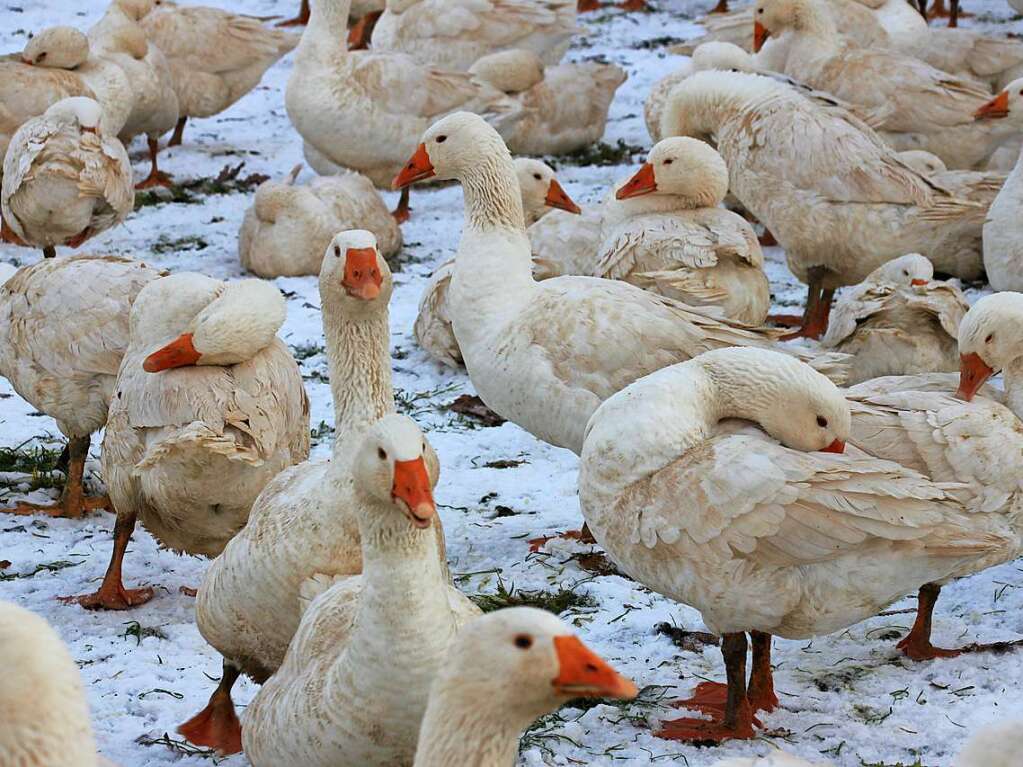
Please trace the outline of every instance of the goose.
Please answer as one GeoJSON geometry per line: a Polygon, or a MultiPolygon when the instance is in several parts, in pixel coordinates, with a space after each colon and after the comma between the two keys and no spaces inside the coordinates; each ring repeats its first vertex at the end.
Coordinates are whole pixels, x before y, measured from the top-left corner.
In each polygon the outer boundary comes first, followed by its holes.
{"type": "Polygon", "coordinates": [[[589,420],[579,473],[580,504],[592,534],[616,564],[644,586],[700,610],[708,629],[721,636],[728,685],[705,683],[682,705],[716,715],[712,720],[687,718],[665,722],[657,735],[668,739],[708,741],[755,737],[754,713],[776,709],[770,660],[772,634],[798,640],[831,633],[872,616],[923,583],[980,570],[1012,545],[1012,534],[992,515],[968,512],[947,488],[910,469],[854,450],[844,454],[851,430],[851,410],[839,388],[795,358],[766,349],[718,349],[646,376],[606,400],[589,420]],[[752,666],[749,686],[746,679],[747,631],[752,635],[752,666]]]}
{"type": "Polygon", "coordinates": [[[957,341],[959,326],[969,307],[960,289],[950,282],[935,282],[931,263],[921,254],[907,254],[876,269],[861,283],[839,298],[832,312],[828,330],[822,340],[822,346],[853,355],[847,383],[851,385],[878,377],[959,371],[959,358],[957,341]]]}
{"type": "MultiPolygon", "coordinates": [[[[416,146],[417,138],[435,118],[459,108],[485,112],[505,130],[518,116],[518,106],[490,86],[474,82],[469,74],[423,67],[407,54],[369,51],[346,52],[337,45],[345,34],[350,0],[313,0],[311,21],[303,33],[285,95],[286,106],[290,120],[305,142],[306,159],[317,172],[332,172],[337,166],[356,170],[368,176],[376,186],[384,189],[416,146]],[[338,81],[346,84],[342,92],[333,87],[338,81]],[[334,94],[325,100],[324,93],[334,94]]],[[[408,194],[404,191],[395,214],[400,223],[409,217],[408,194]]]]}
{"type": "Polygon", "coordinates": [[[377,21],[372,34],[372,47],[377,51],[408,54],[421,64],[446,70],[465,72],[482,57],[499,51],[521,49],[534,53],[547,65],[557,65],[568,50],[572,36],[581,30],[576,25],[576,0],[487,0],[481,3],[470,0],[387,0],[384,11],[377,21]]]}
{"type": "Polygon", "coordinates": [[[4,713],[4,722],[0,732],[0,751],[5,765],[45,766],[50,765],[74,765],[78,767],[114,767],[98,756],[84,688],[78,668],[68,649],[54,630],[42,617],[9,601],[0,600],[0,656],[4,659],[5,671],[0,682],[0,708],[4,713]]]}
{"type": "Polygon", "coordinates": [[[370,426],[351,454],[354,507],[362,546],[363,574],[338,580],[309,602],[280,669],[262,686],[246,710],[242,730],[243,748],[253,767],[388,767],[411,763],[432,680],[441,665],[448,646],[462,625],[479,614],[479,609],[450,584],[435,528],[436,505],[432,493],[440,471],[436,455],[415,423],[405,416],[390,414],[370,426]],[[381,727],[381,722],[400,722],[402,726],[381,727]]]}
{"type": "Polygon", "coordinates": [[[97,56],[90,49],[88,38],[74,27],[57,26],[41,30],[28,41],[20,55],[0,57],[0,158],[2,160],[13,133],[27,120],[42,114],[47,108],[64,98],[79,96],[94,98],[103,106],[102,128],[107,135],[117,135],[127,119],[134,99],[129,81],[121,68],[112,62],[97,56]]]}
{"type": "Polygon", "coordinates": [[[778,333],[721,320],[711,311],[673,301],[624,283],[589,277],[563,277],[536,283],[531,274],[531,254],[511,154],[496,131],[477,115],[462,112],[440,119],[423,134],[421,144],[394,182],[397,188],[428,178],[459,180],[465,197],[465,218],[449,294],[452,326],[474,388],[488,407],[545,442],[579,453],[586,421],[602,400],[643,375],[711,348],[739,345],[771,346],[778,333]]]}
{"type": "MultiPolygon", "coordinates": [[[[448,305],[448,292],[454,269],[454,259],[448,259],[437,268],[424,288],[413,330],[418,344],[434,359],[443,364],[456,369],[462,367],[463,361],[451,326],[450,309],[448,305]]],[[[553,213],[559,210],[570,216],[578,215],[581,211],[566,193],[557,180],[553,169],[541,161],[530,158],[515,158],[514,163],[526,224],[530,225],[545,217],[549,212],[553,213]]]]}
{"type": "Polygon", "coordinates": [[[909,56],[878,50],[857,48],[841,41],[824,0],[757,0],[755,29],[757,60],[760,65],[784,73],[863,108],[878,110],[886,117],[878,127],[897,150],[924,149],[938,155],[951,169],[977,168],[1006,140],[1017,132],[1004,126],[976,123],[971,115],[991,98],[987,88],[955,77],[909,56]]]}
{"type": "Polygon", "coordinates": [[[214,558],[245,523],[253,502],[264,486],[281,471],[309,456],[309,408],[298,367],[286,346],[275,335],[285,319],[285,299],[272,284],[253,279],[227,284],[198,273],[177,273],[148,284],[138,294],[131,309],[129,346],[121,362],[103,441],[102,470],[116,514],[112,559],[101,585],[94,594],[64,599],[90,609],[128,609],[151,599],[153,588],[124,589],[121,575],[122,559],[138,519],[165,548],[214,558]]]}
{"type": "Polygon", "coordinates": [[[808,284],[808,298],[800,335],[816,338],[825,332],[834,289],[859,282],[880,265],[907,252],[926,252],[937,271],[971,280],[981,276],[980,233],[986,206],[956,198],[901,162],[871,129],[845,112],[820,108],[789,86],[768,78],[744,73],[713,71],[694,74],[673,89],[663,120],[663,134],[706,138],[712,136],[729,169],[729,188],[747,210],[763,223],[785,249],[789,268],[798,279],[808,284]]]}
{"type": "Polygon", "coordinates": [[[751,325],[759,325],[766,319],[771,301],[767,277],[763,271],[763,256],[753,228],[743,217],[719,207],[728,191],[728,169],[718,152],[704,142],[689,137],[672,137],[656,143],[641,169],[615,193],[618,200],[634,200],[633,206],[610,206],[604,218],[603,239],[593,274],[599,277],[622,280],[693,306],[719,307],[726,317],[751,325]]]}
{"type": "Polygon", "coordinates": [[[331,458],[308,460],[278,474],[255,500],[247,523],[209,567],[196,596],[196,620],[201,634],[224,658],[224,675],[205,709],[178,729],[191,742],[230,754],[241,749],[240,729],[231,698],[231,688],[241,672],[262,683],[279,668],[300,620],[299,592],[305,579],[315,576],[357,575],[363,569],[358,529],[354,514],[348,454],[371,423],[394,411],[389,348],[388,305],[392,289],[391,273],[367,230],[337,233],[324,255],[319,284],[335,418],[336,437],[331,458]]]}
{"type": "MultiPolygon", "coordinates": [[[[983,256],[985,271],[992,288],[998,291],[1023,291],[1023,247],[1020,235],[1019,212],[1023,204],[1023,152],[1021,152],[1012,171],[992,203],[983,227],[983,256]]],[[[1023,116],[1023,78],[1012,82],[993,99],[978,111],[978,118],[988,121],[1023,116]]]]}
{"type": "Polygon", "coordinates": [[[989,170],[980,171],[966,170],[949,170],[939,157],[924,150],[909,150],[896,153],[899,160],[930,180],[938,186],[947,190],[959,198],[981,203],[990,207],[1007,180],[1007,174],[989,170]]]}
{"type": "Polygon", "coordinates": [[[536,719],[551,712],[572,698],[608,698],[624,700],[635,698],[638,689],[577,638],[568,625],[551,613],[531,607],[505,608],[469,621],[454,639],[432,683],[413,767],[449,767],[456,765],[487,767],[512,767],[516,764],[520,735],[536,719]]]}
{"type": "Polygon", "coordinates": [[[486,82],[520,102],[523,116],[504,137],[513,154],[554,155],[575,152],[603,138],[610,106],[617,90],[627,78],[626,72],[616,65],[596,62],[571,63],[544,67],[541,57],[533,51],[517,49],[492,54],[475,62],[468,72],[478,80],[486,82]]]}
{"type": "Polygon", "coordinates": [[[91,237],[121,223],[133,209],[134,197],[131,165],[124,147],[115,137],[106,135],[101,129],[102,107],[92,98],[72,97],[57,102],[38,117],[30,119],[19,128],[12,139],[5,157],[0,202],[7,241],[40,247],[47,258],[55,257],[55,245],[79,246],[91,237]]]}
{"type": "Polygon", "coordinates": [[[157,46],[167,58],[178,98],[180,116],[168,146],[180,145],[188,118],[209,117],[224,111],[256,87],[267,70],[299,43],[299,37],[295,34],[262,26],[257,19],[206,6],[178,6],[170,0],[130,0],[140,6],[140,22],[149,41],[157,46]]]}
{"type": "Polygon", "coordinates": [[[257,188],[252,205],[246,212],[239,232],[238,245],[239,259],[245,269],[265,278],[319,274],[324,255],[336,232],[362,227],[373,232],[379,249],[384,258],[394,257],[400,250],[403,242],[400,228],[370,180],[361,174],[343,171],[340,175],[315,178],[307,184],[299,185],[295,182],[302,168],[301,163],[282,181],[267,180],[257,188]]]}
{"type": "MultiPolygon", "coordinates": [[[[910,377],[904,385],[901,378],[883,378],[861,384],[846,392],[854,411],[850,441],[870,454],[893,461],[941,481],[954,483],[956,497],[977,517],[991,515],[1004,519],[1016,536],[1011,547],[990,559],[988,566],[1011,560],[1023,553],[1023,528],[1018,511],[1023,495],[1023,431],[1019,422],[1023,415],[1023,293],[1002,292],[980,298],[965,315],[959,327],[960,376],[958,390],[953,398],[946,376],[910,377]],[[986,395],[978,397],[982,385],[997,371],[1004,371],[1004,405],[986,395]]],[[[931,640],[933,611],[944,581],[926,583],[920,590],[918,612],[913,626],[897,647],[912,660],[930,660],[1023,643],[979,644],[952,650],[934,646],[931,640]]]]}
{"type": "Polygon", "coordinates": [[[74,256],[66,258],[44,260],[20,269],[0,286],[0,374],[8,379],[15,391],[38,411],[51,416],[68,441],[69,463],[66,482],[58,503],[49,506],[21,503],[7,512],[18,514],[38,514],[76,518],[89,509],[108,506],[109,499],[84,496],[82,480],[92,434],[105,425],[119,365],[129,344],[129,310],[142,287],[168,274],[130,259],[107,256],[74,256]]]}

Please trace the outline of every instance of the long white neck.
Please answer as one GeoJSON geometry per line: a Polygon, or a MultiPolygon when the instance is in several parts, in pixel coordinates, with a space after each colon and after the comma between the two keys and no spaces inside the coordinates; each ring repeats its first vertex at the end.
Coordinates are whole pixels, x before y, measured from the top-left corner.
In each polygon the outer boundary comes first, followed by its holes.
{"type": "Polygon", "coordinates": [[[521,197],[515,167],[510,153],[501,141],[492,141],[491,151],[481,154],[480,159],[472,164],[460,177],[465,199],[465,225],[467,229],[482,232],[505,228],[516,233],[525,229],[521,197]]]}
{"type": "Polygon", "coordinates": [[[1007,366],[1003,372],[1007,405],[1022,422],[1023,420],[1023,357],[1019,357],[1007,366]]]}
{"type": "Polygon", "coordinates": [[[513,767],[516,761],[520,735],[536,717],[529,714],[520,715],[507,709],[497,710],[491,702],[492,694],[482,689],[477,695],[458,684],[459,680],[455,679],[439,679],[435,682],[420,732],[420,738],[413,767],[513,767]]]}
{"type": "Polygon", "coordinates": [[[704,139],[714,137],[723,123],[741,112],[754,109],[775,99],[795,99],[781,85],[768,78],[748,74],[714,71],[700,72],[687,79],[669,99],[668,106],[662,119],[662,136],[684,135],[704,139]]]}
{"type": "Polygon", "coordinates": [[[371,425],[384,416],[394,412],[389,336],[388,313],[385,308],[358,318],[346,317],[339,308],[324,302],[323,315],[330,380],[335,416],[335,432],[334,453],[337,457],[345,445],[357,445],[361,434],[371,425]]]}
{"type": "Polygon", "coordinates": [[[296,57],[322,59],[347,50],[347,29],[351,0],[311,0],[310,18],[296,51],[296,57]]]}

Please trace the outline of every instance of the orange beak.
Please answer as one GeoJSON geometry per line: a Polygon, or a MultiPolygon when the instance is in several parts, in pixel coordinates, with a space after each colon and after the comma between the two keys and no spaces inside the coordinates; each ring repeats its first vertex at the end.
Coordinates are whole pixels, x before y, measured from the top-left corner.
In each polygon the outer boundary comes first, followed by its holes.
{"type": "Polygon", "coordinates": [[[653,166],[646,162],[636,174],[625,183],[616,193],[616,199],[622,200],[651,193],[657,191],[657,186],[653,166]]]}
{"type": "Polygon", "coordinates": [[[552,179],[549,185],[548,191],[545,200],[545,204],[550,207],[564,210],[573,214],[581,214],[581,210],[567,194],[556,179],[552,179]]]}
{"type": "Polygon", "coordinates": [[[382,276],[377,264],[377,252],[373,247],[367,248],[351,248],[346,251],[346,258],[342,283],[348,295],[367,301],[377,298],[380,294],[382,282],[382,276]]]}
{"type": "Polygon", "coordinates": [[[421,529],[429,527],[436,512],[430,481],[424,459],[420,457],[409,461],[395,461],[392,497],[403,502],[406,512],[414,526],[421,529]]]}
{"type": "Polygon", "coordinates": [[[974,114],[974,119],[978,120],[983,119],[1000,119],[1009,116],[1009,96],[1008,91],[1001,91],[995,98],[978,108],[974,114]]]}
{"type": "Polygon", "coordinates": [[[955,396],[967,402],[971,401],[983,384],[996,372],[983,361],[977,353],[961,355],[960,376],[960,383],[955,396]]]}
{"type": "Polygon", "coordinates": [[[558,694],[570,697],[598,697],[622,699],[633,699],[638,691],[636,685],[616,672],[610,665],[582,643],[575,635],[555,636],[554,643],[559,663],[559,673],[552,683],[558,694]]]}
{"type": "Polygon", "coordinates": [[[768,38],[770,37],[770,32],[758,21],[754,21],[754,29],[753,50],[755,54],[760,51],[768,38]]]}
{"type": "Polygon", "coordinates": [[[393,181],[391,186],[395,190],[401,189],[415,182],[430,178],[435,175],[435,171],[424,143],[420,143],[416,151],[393,181]]]}
{"type": "Polygon", "coordinates": [[[826,452],[830,453],[843,454],[846,446],[845,442],[836,439],[826,447],[822,448],[821,452],[826,452]]]}
{"type": "Polygon", "coordinates": [[[29,66],[33,66],[34,62],[30,59],[26,58],[22,58],[22,63],[29,66]]]}
{"type": "Polygon", "coordinates": [[[185,333],[176,339],[147,357],[143,363],[143,369],[147,372],[153,373],[179,367],[195,365],[201,356],[194,347],[191,333],[185,333]]]}
{"type": "Polygon", "coordinates": [[[928,284],[928,280],[918,278],[911,280],[911,285],[916,286],[924,286],[928,284]]]}

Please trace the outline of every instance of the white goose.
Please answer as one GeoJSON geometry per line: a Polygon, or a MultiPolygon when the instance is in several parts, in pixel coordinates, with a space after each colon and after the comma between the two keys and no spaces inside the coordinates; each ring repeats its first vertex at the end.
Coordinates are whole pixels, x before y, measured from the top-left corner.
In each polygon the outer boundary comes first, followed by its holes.
{"type": "Polygon", "coordinates": [[[376,23],[372,35],[372,47],[378,51],[406,53],[424,65],[455,71],[466,71],[479,59],[494,52],[512,49],[523,49],[537,54],[546,65],[558,64],[567,52],[572,35],[580,30],[576,25],[576,3],[572,0],[417,0],[387,0],[385,10],[376,23]]]}
{"type": "Polygon", "coordinates": [[[66,483],[58,504],[47,506],[21,503],[9,511],[16,513],[44,513],[55,516],[79,517],[88,509],[109,505],[109,499],[85,497],[82,481],[91,435],[105,425],[119,367],[129,343],[129,313],[136,296],[145,285],[167,274],[138,262],[115,257],[77,256],[59,259],[48,259],[20,269],[0,286],[0,374],[7,378],[18,394],[39,411],[51,416],[68,440],[69,464],[66,483]]]}
{"type": "Polygon", "coordinates": [[[246,710],[242,733],[244,750],[253,767],[385,767],[411,763],[431,683],[457,630],[480,611],[450,584],[434,525],[436,507],[432,493],[440,469],[436,456],[416,424],[405,416],[388,415],[369,428],[352,456],[353,489],[363,558],[363,574],[337,581],[308,605],[281,668],[266,682],[246,710]]]}
{"type": "MultiPolygon", "coordinates": [[[[418,313],[414,326],[414,333],[418,344],[436,360],[453,368],[461,368],[463,361],[451,325],[450,308],[448,304],[448,292],[456,261],[452,258],[439,266],[428,281],[420,299],[418,313]]],[[[541,161],[529,158],[515,158],[514,163],[527,227],[545,217],[549,212],[562,211],[567,215],[579,214],[580,210],[567,194],[556,179],[554,170],[541,161]]]]}
{"type": "Polygon", "coordinates": [[[660,736],[680,740],[717,740],[754,737],[754,711],[776,708],[770,661],[771,634],[801,639],[834,632],[871,616],[923,583],[982,569],[996,555],[1011,548],[1011,535],[995,516],[967,512],[944,487],[909,469],[859,452],[841,456],[850,433],[851,412],[840,390],[806,365],[774,351],[738,348],[717,350],[646,376],[605,401],[589,421],[579,477],[580,505],[593,535],[619,567],[650,589],[699,609],[708,628],[721,636],[727,675],[727,697],[712,683],[701,684],[688,704],[709,713],[723,703],[723,715],[713,719],[682,719],[664,723],[660,736]],[[746,679],[747,631],[753,634],[753,661],[749,688],[746,679]]]}
{"type": "Polygon", "coordinates": [[[55,245],[79,246],[91,237],[123,221],[133,209],[134,197],[131,165],[124,147],[115,137],[105,135],[101,129],[102,108],[91,98],[75,97],[59,101],[40,116],[29,120],[14,134],[5,157],[0,202],[5,229],[9,229],[16,242],[41,248],[46,258],[55,256],[55,245]]]}
{"type": "Polygon", "coordinates": [[[125,609],[149,601],[153,588],[125,589],[120,575],[123,557],[137,519],[168,549],[214,557],[244,525],[252,505],[262,488],[283,469],[306,458],[309,450],[309,408],[298,367],[285,345],[275,335],[285,318],[285,300],[274,286],[256,279],[227,284],[196,273],[178,273],[151,283],[140,291],[131,309],[131,340],[120,367],[103,442],[102,469],[117,516],[112,560],[98,592],[73,599],[86,608],[125,609]]]}
{"type": "MultiPolygon", "coordinates": [[[[415,147],[419,135],[435,118],[460,108],[483,112],[506,128],[522,115],[517,105],[489,85],[474,82],[468,74],[424,67],[407,54],[369,51],[348,52],[338,47],[346,32],[350,0],[312,0],[312,15],[296,53],[294,68],[287,87],[285,102],[290,120],[304,140],[306,158],[316,171],[329,174],[339,167],[357,170],[368,176],[378,187],[386,187],[415,147]]],[[[403,194],[395,215],[402,222],[409,216],[407,192],[403,194]]]]}
{"type": "Polygon", "coordinates": [[[730,171],[730,192],[769,229],[785,249],[790,270],[810,287],[801,333],[816,338],[825,331],[834,288],[859,282],[880,265],[907,252],[927,252],[936,270],[969,279],[981,274],[980,233],[986,206],[956,198],[907,166],[869,128],[844,111],[823,109],[789,86],[769,78],[743,73],[717,71],[696,73],[673,89],[663,120],[663,134],[713,138],[730,171]]]}
{"type": "Polygon", "coordinates": [[[753,325],[764,323],[770,307],[770,290],[756,233],[744,218],[720,207],[728,190],[729,171],[718,152],[704,142],[686,137],[672,137],[655,144],[642,168],[616,192],[617,199],[631,204],[607,206],[603,223],[603,236],[593,276],[622,280],[693,306],[719,307],[727,318],[753,325]]]}
{"type": "Polygon", "coordinates": [[[952,372],[959,369],[958,336],[959,324],[970,307],[960,289],[950,282],[935,282],[931,263],[921,254],[908,254],[879,267],[861,283],[839,298],[832,312],[828,330],[822,341],[823,346],[853,355],[848,383],[853,384],[883,376],[952,372]]]}
{"type": "Polygon", "coordinates": [[[319,274],[324,255],[336,232],[358,228],[367,229],[374,234],[380,252],[386,258],[397,255],[403,242],[400,228],[369,179],[359,173],[343,172],[339,175],[313,178],[309,183],[300,185],[295,183],[302,166],[298,165],[283,181],[268,180],[257,188],[252,205],[246,212],[239,232],[238,245],[239,258],[243,268],[265,278],[319,274]]]}
{"type": "MultiPolygon", "coordinates": [[[[847,391],[853,410],[851,442],[877,456],[891,460],[943,482],[955,483],[954,496],[976,516],[997,516],[1012,529],[1014,545],[990,558],[989,566],[1010,560],[1023,552],[1023,479],[1023,294],[1004,292],[980,298],[965,316],[959,327],[960,377],[956,397],[951,396],[950,376],[938,375],[875,379],[847,391]],[[1004,406],[986,396],[976,397],[985,381],[998,371],[1005,372],[1004,406]]],[[[942,587],[940,582],[926,584],[920,591],[917,618],[911,631],[898,646],[909,657],[918,660],[954,656],[966,651],[984,651],[990,645],[974,645],[954,651],[936,647],[931,643],[932,613],[942,587]]]]}
{"type": "Polygon", "coordinates": [[[47,766],[52,765],[73,765],[77,767],[112,767],[110,763],[98,757],[85,692],[79,671],[66,646],[50,625],[41,617],[8,601],[0,600],[0,657],[4,660],[5,672],[0,679],[0,708],[5,716],[0,732],[0,754],[5,765],[47,766]]]}
{"type": "MultiPolygon", "coordinates": [[[[1001,291],[1023,291],[1023,237],[1021,231],[1019,212],[1023,206],[1023,151],[1021,151],[1014,168],[989,209],[988,216],[983,228],[983,256],[985,269],[992,288],[1001,291]]],[[[1023,117],[1023,77],[1011,83],[977,113],[984,120],[999,120],[1018,119],[1023,117]]]]}
{"type": "Polygon", "coordinates": [[[520,735],[536,719],[554,710],[572,698],[590,697],[630,699],[636,696],[637,688],[579,640],[562,620],[543,610],[526,607],[502,609],[469,622],[455,638],[431,686],[428,706],[422,724],[413,767],[514,767],[518,753],[520,735]]]}
{"type": "Polygon", "coordinates": [[[324,255],[319,284],[335,418],[335,440],[331,459],[307,460],[278,474],[254,502],[248,522],[209,567],[197,594],[196,617],[201,635],[224,656],[224,673],[206,708],[178,729],[192,742],[229,754],[241,749],[240,729],[231,698],[231,688],[241,672],[261,683],[279,668],[300,620],[299,587],[311,576],[357,575],[363,568],[348,457],[367,427],[394,410],[389,349],[388,303],[392,289],[391,274],[367,230],[337,233],[324,255]]]}
{"type": "Polygon", "coordinates": [[[427,130],[417,151],[394,182],[401,187],[426,178],[457,179],[463,186],[466,212],[450,293],[452,326],[473,385],[488,407],[548,443],[580,452],[586,421],[602,400],[643,375],[712,348],[740,345],[771,346],[776,332],[722,321],[709,312],[660,297],[625,283],[588,277],[564,277],[537,283],[531,275],[531,254],[511,155],[498,134],[477,115],[460,112],[442,119],[427,130]]]}

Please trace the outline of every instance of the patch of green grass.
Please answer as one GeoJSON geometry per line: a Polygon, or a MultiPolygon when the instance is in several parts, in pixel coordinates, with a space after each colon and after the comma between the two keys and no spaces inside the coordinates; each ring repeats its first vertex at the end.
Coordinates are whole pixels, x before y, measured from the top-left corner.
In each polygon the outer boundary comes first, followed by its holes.
{"type": "Polygon", "coordinates": [[[156,745],[163,746],[176,753],[183,755],[197,756],[203,758],[211,759],[214,764],[219,764],[220,760],[213,749],[207,749],[195,746],[183,739],[179,740],[170,737],[168,733],[164,733],[162,737],[154,738],[144,735],[137,738],[135,742],[144,746],[152,746],[156,745]]]}
{"type": "Polygon", "coordinates": [[[619,138],[614,146],[601,141],[571,153],[547,158],[547,162],[557,170],[558,165],[591,166],[606,166],[623,164],[631,161],[635,155],[643,154],[647,151],[644,147],[628,144],[619,138]]]}
{"type": "Polygon", "coordinates": [[[554,591],[532,590],[519,590],[513,585],[509,588],[499,578],[496,593],[480,593],[469,597],[483,612],[487,613],[508,607],[529,606],[545,610],[559,615],[565,612],[593,609],[598,606],[594,598],[586,594],[579,593],[569,588],[560,587],[554,591]]]}
{"type": "Polygon", "coordinates": [[[35,442],[30,447],[27,442],[14,447],[0,447],[0,472],[6,472],[31,475],[26,480],[18,479],[0,480],[0,488],[11,490],[18,489],[27,482],[30,491],[47,488],[62,489],[65,483],[65,475],[56,469],[60,462],[61,450],[50,448],[35,442]]]}
{"type": "Polygon", "coordinates": [[[78,566],[84,562],[73,562],[65,560],[59,560],[52,562],[38,564],[33,570],[23,573],[0,573],[0,581],[10,581],[31,578],[42,572],[57,572],[61,570],[78,566]]]}
{"type": "Polygon", "coordinates": [[[878,762],[868,762],[861,760],[862,767],[926,767],[919,758],[917,760],[911,763],[897,762],[898,763],[878,762]]]}
{"type": "Polygon", "coordinates": [[[167,636],[159,627],[153,627],[143,626],[137,621],[131,621],[124,624],[127,627],[121,637],[125,639],[131,637],[136,639],[137,646],[140,645],[143,639],[149,637],[157,638],[163,640],[168,640],[167,636]]]}
{"type": "Polygon", "coordinates": [[[153,253],[162,254],[170,252],[189,251],[198,251],[205,250],[209,244],[202,237],[195,235],[191,235],[179,238],[172,238],[163,233],[152,247],[153,253]]]}
{"type": "Polygon", "coordinates": [[[290,346],[292,354],[297,361],[302,361],[324,353],[326,348],[322,345],[314,342],[303,344],[290,346]]]}
{"type": "Polygon", "coordinates": [[[251,174],[243,177],[239,174],[244,167],[244,162],[234,166],[226,165],[216,177],[191,179],[175,184],[168,188],[147,190],[135,194],[135,209],[167,203],[190,204],[201,204],[203,196],[233,194],[250,192],[269,177],[262,174],[251,174]]]}

